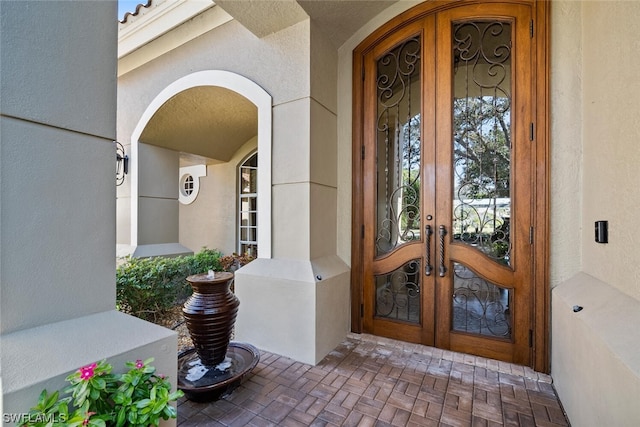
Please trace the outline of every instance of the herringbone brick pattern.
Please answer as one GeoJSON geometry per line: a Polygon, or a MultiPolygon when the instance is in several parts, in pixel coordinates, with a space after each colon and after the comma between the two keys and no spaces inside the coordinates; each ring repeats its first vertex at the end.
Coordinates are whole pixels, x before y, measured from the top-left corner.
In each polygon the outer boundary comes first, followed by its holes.
{"type": "Polygon", "coordinates": [[[178,426],[434,426],[569,426],[549,377],[528,368],[487,359],[366,335],[350,334],[345,341],[316,366],[307,365],[272,353],[262,352],[261,359],[252,376],[231,394],[218,401],[210,403],[196,403],[183,399],[178,404],[178,426]]]}

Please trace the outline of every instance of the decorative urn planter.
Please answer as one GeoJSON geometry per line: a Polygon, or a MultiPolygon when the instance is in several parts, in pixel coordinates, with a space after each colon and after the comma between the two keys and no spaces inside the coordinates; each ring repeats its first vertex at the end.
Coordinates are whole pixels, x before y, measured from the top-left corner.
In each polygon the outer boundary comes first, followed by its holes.
{"type": "Polygon", "coordinates": [[[230,342],[240,302],[231,290],[234,274],[229,272],[211,272],[207,274],[191,275],[187,279],[194,291],[183,307],[183,313],[194,347],[178,354],[178,388],[182,390],[187,398],[194,401],[204,402],[218,399],[222,396],[231,392],[240,385],[259,361],[259,352],[255,347],[245,343],[230,342]]]}
{"type": "Polygon", "coordinates": [[[190,276],[186,279],[192,287],[194,292],[184,304],[183,313],[188,330],[201,363],[205,366],[216,366],[224,361],[233,330],[240,302],[231,291],[230,287],[234,277],[233,273],[225,272],[217,272],[212,277],[208,274],[199,274],[190,276]]]}

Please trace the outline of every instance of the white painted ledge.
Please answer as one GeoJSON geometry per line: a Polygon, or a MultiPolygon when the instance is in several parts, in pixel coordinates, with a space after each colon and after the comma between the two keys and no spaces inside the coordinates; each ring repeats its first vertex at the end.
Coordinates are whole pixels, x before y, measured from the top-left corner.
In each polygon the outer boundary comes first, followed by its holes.
{"type": "Polygon", "coordinates": [[[177,372],[177,335],[173,331],[113,310],[15,332],[0,336],[0,372],[2,380],[2,412],[7,413],[26,413],[35,404],[41,391],[45,388],[50,391],[61,389],[67,385],[63,378],[81,367],[99,360],[105,359],[112,364],[115,373],[125,371],[124,362],[155,357],[154,365],[159,373],[167,374],[175,389],[177,372]]]}
{"type": "Polygon", "coordinates": [[[134,248],[131,256],[135,258],[143,258],[159,256],[171,257],[185,255],[189,255],[194,254],[192,250],[178,243],[165,243],[161,244],[157,244],[139,245],[134,248]]]}
{"type": "Polygon", "coordinates": [[[640,419],[640,406],[637,401],[640,396],[640,301],[630,297],[610,285],[584,273],[580,273],[555,287],[552,292],[552,376],[560,398],[572,424],[580,426],[637,426],[640,419]],[[583,307],[581,311],[574,312],[573,306],[583,307]]]}

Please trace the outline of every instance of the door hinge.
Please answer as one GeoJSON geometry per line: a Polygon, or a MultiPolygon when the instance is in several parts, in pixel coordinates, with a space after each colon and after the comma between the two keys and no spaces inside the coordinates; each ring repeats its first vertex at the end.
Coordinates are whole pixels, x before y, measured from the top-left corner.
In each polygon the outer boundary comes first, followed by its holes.
{"type": "Polygon", "coordinates": [[[529,240],[530,244],[533,244],[534,242],[534,228],[532,225],[530,228],[529,236],[529,240]]]}
{"type": "Polygon", "coordinates": [[[534,36],[534,21],[532,20],[530,20],[530,27],[529,25],[530,33],[530,37],[533,38],[534,36]]]}
{"type": "Polygon", "coordinates": [[[529,331],[529,347],[532,348],[533,346],[533,338],[534,336],[533,331],[531,328],[529,331]]]}
{"type": "Polygon", "coordinates": [[[530,123],[530,133],[529,138],[530,136],[530,141],[533,141],[534,139],[534,122],[530,123]]]}
{"type": "Polygon", "coordinates": [[[365,71],[364,62],[362,65],[361,72],[362,70],[361,74],[362,80],[364,83],[365,79],[365,71]]]}
{"type": "Polygon", "coordinates": [[[365,147],[363,144],[361,147],[361,159],[364,160],[365,158],[365,147]]]}
{"type": "Polygon", "coordinates": [[[361,304],[360,307],[360,316],[363,317],[364,317],[364,304],[361,304]]]}
{"type": "Polygon", "coordinates": [[[365,228],[363,224],[361,227],[361,238],[364,239],[365,232],[365,228]]]}

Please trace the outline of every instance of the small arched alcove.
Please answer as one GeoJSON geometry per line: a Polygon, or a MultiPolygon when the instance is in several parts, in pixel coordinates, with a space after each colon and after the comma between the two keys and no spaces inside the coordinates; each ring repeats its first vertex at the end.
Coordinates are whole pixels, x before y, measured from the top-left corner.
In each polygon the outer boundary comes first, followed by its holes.
{"type": "Polygon", "coordinates": [[[166,87],[149,105],[137,125],[131,138],[131,242],[133,256],[173,255],[198,250],[205,246],[228,252],[235,251],[238,239],[237,186],[238,165],[252,152],[260,152],[257,177],[257,219],[259,256],[266,259],[271,257],[270,219],[271,191],[271,97],[255,83],[234,73],[223,71],[202,71],[185,76],[166,87]],[[189,204],[179,203],[181,186],[186,184],[200,192],[194,198],[192,192],[189,204]],[[183,179],[188,172],[192,177],[183,179]]]}

